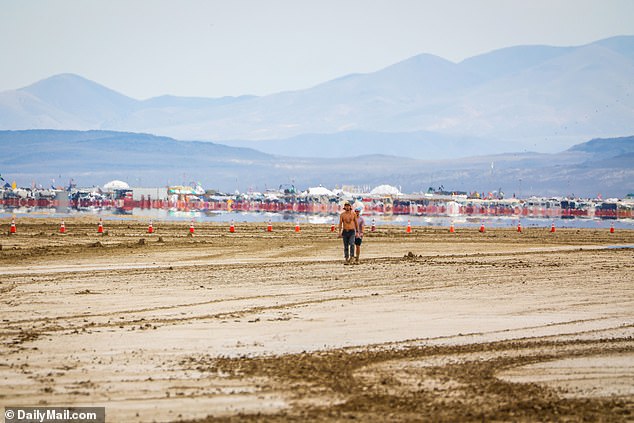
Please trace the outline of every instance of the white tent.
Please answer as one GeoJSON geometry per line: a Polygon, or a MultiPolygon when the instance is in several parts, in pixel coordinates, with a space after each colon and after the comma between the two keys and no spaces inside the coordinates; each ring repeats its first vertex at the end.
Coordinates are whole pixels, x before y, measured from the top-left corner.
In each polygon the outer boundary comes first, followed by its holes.
{"type": "Polygon", "coordinates": [[[396,187],[388,185],[381,185],[376,187],[369,193],[372,195],[395,195],[393,196],[401,195],[401,193],[396,187]]]}
{"type": "Polygon", "coordinates": [[[105,192],[111,192],[117,190],[128,189],[130,188],[128,184],[122,181],[118,180],[114,180],[105,184],[103,188],[105,192]]]}
{"type": "Polygon", "coordinates": [[[335,193],[324,187],[320,186],[318,187],[312,187],[308,188],[307,196],[308,195],[313,196],[335,196],[335,193]]]}

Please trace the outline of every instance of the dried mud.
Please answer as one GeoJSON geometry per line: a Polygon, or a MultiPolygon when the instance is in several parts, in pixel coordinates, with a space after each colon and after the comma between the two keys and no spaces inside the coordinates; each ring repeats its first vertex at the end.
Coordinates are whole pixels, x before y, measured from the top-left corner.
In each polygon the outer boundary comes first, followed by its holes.
{"type": "Polygon", "coordinates": [[[47,219],[18,219],[17,233],[9,236],[7,219],[0,221],[0,329],[0,405],[105,406],[107,421],[338,421],[354,419],[372,421],[633,421],[634,413],[634,231],[575,229],[526,228],[522,234],[513,229],[477,230],[458,229],[453,235],[445,228],[413,228],[411,235],[398,227],[382,227],[366,236],[359,266],[343,266],[341,242],[327,225],[308,225],[295,234],[292,225],[277,225],[268,233],[265,224],[237,224],[235,234],[220,224],[196,224],[194,236],[188,234],[189,222],[154,222],[155,234],[147,234],[147,222],[132,220],[106,220],[100,236],[94,217],[66,219],[66,234],[59,234],[59,221],[47,219]]]}

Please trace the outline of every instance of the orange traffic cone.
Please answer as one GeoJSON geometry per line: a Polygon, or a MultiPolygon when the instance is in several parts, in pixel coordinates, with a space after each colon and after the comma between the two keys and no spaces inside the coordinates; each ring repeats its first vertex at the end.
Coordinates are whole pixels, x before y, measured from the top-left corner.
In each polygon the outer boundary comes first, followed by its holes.
{"type": "Polygon", "coordinates": [[[610,233],[614,233],[615,231],[613,222],[610,227],[610,233]]]}
{"type": "Polygon", "coordinates": [[[522,229],[521,222],[518,222],[517,231],[519,233],[523,232],[522,231],[522,229]]]}
{"type": "Polygon", "coordinates": [[[65,227],[65,223],[62,219],[59,231],[60,233],[64,234],[66,230],[65,227]]]}
{"type": "Polygon", "coordinates": [[[335,232],[335,224],[333,223],[332,222],[330,230],[331,232],[335,232]]]}
{"type": "Polygon", "coordinates": [[[229,230],[231,234],[235,232],[235,227],[234,222],[232,219],[229,230]]]}
{"type": "Polygon", "coordinates": [[[372,219],[371,232],[374,232],[376,229],[375,220],[374,218],[372,219]]]}
{"type": "Polygon", "coordinates": [[[192,218],[189,229],[189,234],[193,235],[195,231],[194,225],[194,221],[192,218]]]}
{"type": "Polygon", "coordinates": [[[480,233],[484,233],[485,231],[485,227],[484,222],[481,222],[481,227],[480,225],[479,231],[480,233]]]}
{"type": "Polygon", "coordinates": [[[296,221],[295,227],[294,231],[297,233],[301,232],[300,231],[300,226],[298,221],[296,221]]]}
{"type": "Polygon", "coordinates": [[[16,229],[15,218],[12,218],[10,229],[10,234],[14,234],[16,233],[16,229]]]}
{"type": "Polygon", "coordinates": [[[550,231],[551,233],[555,233],[556,229],[555,228],[555,224],[553,220],[550,231]]]}
{"type": "Polygon", "coordinates": [[[153,224],[151,220],[149,223],[148,229],[148,233],[151,234],[154,232],[153,224]]]}
{"type": "Polygon", "coordinates": [[[99,220],[97,232],[99,234],[103,234],[103,225],[102,218],[99,219],[99,220]]]}
{"type": "Polygon", "coordinates": [[[409,218],[408,221],[406,231],[406,233],[411,233],[411,224],[409,218]]]}
{"type": "Polygon", "coordinates": [[[270,219],[267,226],[267,232],[272,232],[272,223],[270,219]]]}
{"type": "Polygon", "coordinates": [[[450,233],[455,233],[454,223],[452,222],[451,222],[449,230],[450,233]]]}

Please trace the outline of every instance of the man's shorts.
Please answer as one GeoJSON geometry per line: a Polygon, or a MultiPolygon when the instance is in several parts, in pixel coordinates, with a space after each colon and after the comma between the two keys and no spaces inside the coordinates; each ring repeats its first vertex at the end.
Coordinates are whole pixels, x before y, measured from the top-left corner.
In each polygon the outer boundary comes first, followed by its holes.
{"type": "Polygon", "coordinates": [[[355,245],[360,246],[361,246],[362,242],[362,238],[355,238],[355,245]]]}

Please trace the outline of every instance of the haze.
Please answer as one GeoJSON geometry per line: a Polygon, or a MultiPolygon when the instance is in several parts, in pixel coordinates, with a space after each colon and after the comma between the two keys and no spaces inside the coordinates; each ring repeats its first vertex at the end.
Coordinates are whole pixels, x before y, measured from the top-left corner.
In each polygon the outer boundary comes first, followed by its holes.
{"type": "Polygon", "coordinates": [[[456,62],[495,49],[522,44],[579,45],[610,36],[634,34],[634,2],[627,0],[582,1],[578,0],[536,1],[483,0],[470,2],[458,1],[289,1],[169,1],[163,0],[111,1],[60,0],[54,2],[31,0],[0,0],[0,55],[4,58],[0,71],[0,91],[19,88],[55,74],[74,73],[99,82],[130,97],[142,99],[163,95],[218,97],[248,94],[263,95],[281,91],[306,88],[349,73],[374,71],[420,53],[430,53],[456,62]]]}

